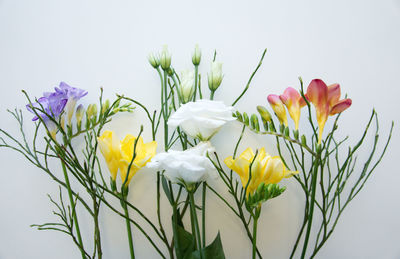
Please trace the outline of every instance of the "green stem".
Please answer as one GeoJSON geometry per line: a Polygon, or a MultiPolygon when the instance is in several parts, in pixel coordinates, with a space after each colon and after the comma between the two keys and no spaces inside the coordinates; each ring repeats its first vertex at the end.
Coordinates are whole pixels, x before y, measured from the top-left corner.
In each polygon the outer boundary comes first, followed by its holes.
{"type": "Polygon", "coordinates": [[[256,259],[257,249],[256,241],[257,239],[257,229],[258,217],[254,216],[253,217],[253,232],[252,249],[252,259],[256,259]]]}
{"type": "Polygon", "coordinates": [[[165,151],[168,151],[168,123],[167,125],[168,117],[168,103],[167,84],[167,73],[168,72],[164,71],[164,76],[163,81],[164,79],[163,85],[164,95],[164,99],[162,105],[164,105],[164,147],[165,151]]]}
{"type": "Polygon", "coordinates": [[[129,212],[125,201],[126,197],[124,197],[122,201],[121,199],[121,204],[124,210],[125,214],[126,225],[127,231],[128,236],[129,244],[131,259],[133,259],[135,258],[134,251],[132,235],[131,227],[129,219],[129,212]]]}
{"type": "Polygon", "coordinates": [[[316,189],[318,173],[319,164],[321,151],[317,151],[317,155],[314,164],[314,170],[312,176],[312,180],[311,189],[312,187],[310,206],[309,213],[308,217],[307,230],[303,246],[302,254],[301,255],[301,259],[304,259],[306,255],[306,252],[310,235],[312,226],[313,215],[315,204],[316,189]]]}
{"type": "Polygon", "coordinates": [[[195,79],[194,88],[193,101],[196,101],[197,83],[198,81],[198,65],[195,65],[195,79]]]}
{"type": "Polygon", "coordinates": [[[206,195],[206,186],[207,188],[206,182],[203,182],[202,197],[202,239],[203,247],[207,246],[206,245],[206,231],[205,224],[206,226],[205,215],[206,195]]]}
{"type": "Polygon", "coordinates": [[[210,100],[213,100],[214,99],[214,95],[215,91],[211,91],[210,96],[210,100]]]}
{"type": "Polygon", "coordinates": [[[73,219],[75,224],[75,228],[77,233],[77,236],[80,247],[82,258],[86,258],[84,250],[84,248],[81,236],[79,225],[76,213],[76,206],[74,205],[74,201],[70,184],[69,179],[67,172],[66,166],[65,166],[64,162],[61,162],[62,168],[64,173],[65,181],[68,192],[69,200],[70,200],[70,204],[72,211],[73,219]]]}
{"type": "Polygon", "coordinates": [[[202,250],[200,233],[197,216],[196,211],[196,206],[194,200],[194,196],[193,191],[188,191],[190,201],[190,205],[192,220],[194,227],[195,233],[193,233],[196,242],[197,248],[200,252],[200,258],[203,258],[203,254],[202,250]]]}

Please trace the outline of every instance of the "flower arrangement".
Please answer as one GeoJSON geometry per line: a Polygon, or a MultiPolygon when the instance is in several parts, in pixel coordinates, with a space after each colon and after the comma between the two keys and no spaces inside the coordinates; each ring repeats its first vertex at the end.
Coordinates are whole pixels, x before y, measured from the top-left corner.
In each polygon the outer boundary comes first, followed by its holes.
{"type": "Polygon", "coordinates": [[[243,225],[243,234],[248,236],[252,249],[251,258],[269,257],[257,239],[258,221],[262,219],[262,204],[283,194],[286,189],[280,182],[285,178],[298,183],[305,197],[303,221],[292,248],[290,258],[313,258],[331,236],[344,210],[361,190],[384,156],[392,135],[393,125],[381,151],[377,151],[379,136],[378,116],[374,109],[356,145],[347,144],[348,137],[341,140],[338,136],[340,114],[352,106],[352,100],[346,97],[342,100],[340,84],[326,85],[324,81],[317,79],[312,80],[304,91],[303,81],[299,77],[299,89],[288,87],[281,95],[269,94],[266,99],[273,112],[263,105],[256,106],[258,114],[250,114],[236,110],[235,106],[245,95],[266,54],[266,49],[262,55],[260,61],[242,92],[231,105],[225,105],[224,100],[214,101],[214,95],[223,82],[222,63],[216,61],[216,53],[207,77],[208,91],[201,84],[202,80],[199,70],[202,55],[200,48],[196,46],[192,55],[193,69],[184,71],[179,75],[172,66],[171,55],[166,47],[158,54],[150,54],[148,60],[160,78],[160,109],[153,112],[137,99],[118,94],[114,101],[104,100],[102,88],[98,104],[90,104],[85,108],[82,103],[75,107],[88,92],[71,86],[63,82],[50,93],[46,92],[39,99],[33,99],[23,90],[28,103],[26,109],[34,115],[35,129],[30,143],[23,126],[23,111],[16,109],[10,112],[20,127],[20,137],[0,128],[0,147],[11,149],[23,155],[26,159],[49,175],[60,188],[59,200],[50,197],[59,221],[32,225],[40,230],[55,230],[69,235],[83,258],[102,258],[101,228],[99,222],[100,206],[106,207],[125,220],[130,256],[135,259],[135,249],[132,225],[144,235],[161,258],[192,259],[225,258],[221,240],[223,233],[217,235],[213,241],[206,240],[207,221],[205,215],[207,190],[220,199],[233,216],[239,218],[243,225]],[[128,199],[130,185],[135,181],[135,175],[144,167],[150,168],[157,175],[156,186],[157,221],[153,221],[128,199]],[[122,140],[118,139],[113,131],[103,129],[118,113],[133,112],[137,109],[143,109],[149,122],[143,124],[139,132],[126,135],[122,140]],[[218,148],[213,145],[213,137],[226,123],[238,123],[243,126],[231,155],[221,161],[218,148]],[[271,154],[269,146],[254,151],[251,147],[242,147],[242,139],[246,130],[275,139],[278,154],[271,154]],[[80,230],[79,217],[83,214],[90,215],[94,227],[93,240],[84,240],[80,230]],[[357,157],[374,123],[375,127],[373,146],[361,168],[357,157]],[[162,195],[166,197],[172,209],[171,224],[167,226],[162,223],[162,217],[171,217],[161,210],[162,195]],[[210,182],[223,185],[231,195],[230,200],[217,191],[210,182]],[[73,139],[80,139],[84,144],[84,149],[79,149],[73,143],[73,139]],[[145,129],[151,132],[152,139],[145,139],[141,136],[145,129]],[[85,190],[85,194],[79,193],[70,179],[85,190]],[[308,121],[308,128],[301,128],[299,123],[301,119],[308,121]],[[60,168],[49,167],[50,161],[60,162],[60,168]],[[333,126],[327,130],[326,123],[332,116],[333,126]],[[184,217],[190,218],[190,226],[184,226],[184,217]],[[196,201],[195,192],[200,192],[202,199],[196,201]],[[94,247],[89,249],[88,242],[94,242],[94,247]],[[130,216],[130,211],[135,211],[135,217],[130,216]],[[45,140],[42,144],[38,144],[39,139],[45,140]],[[104,161],[108,168],[101,167],[104,161]]]}

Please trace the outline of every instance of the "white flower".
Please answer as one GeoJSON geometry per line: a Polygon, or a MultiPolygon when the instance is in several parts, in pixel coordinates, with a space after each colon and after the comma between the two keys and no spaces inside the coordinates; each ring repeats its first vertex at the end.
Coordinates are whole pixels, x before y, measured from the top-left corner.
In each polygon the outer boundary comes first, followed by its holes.
{"type": "Polygon", "coordinates": [[[185,70],[181,72],[181,85],[179,90],[182,98],[182,102],[184,103],[187,103],[192,97],[194,93],[195,75],[194,70],[185,70]]]}
{"type": "Polygon", "coordinates": [[[189,136],[203,140],[209,140],[226,122],[236,120],[232,115],[233,107],[227,106],[222,102],[202,99],[195,102],[191,102],[184,104],[173,114],[171,116],[168,121],[168,125],[177,127],[180,126],[189,136]]]}
{"type": "Polygon", "coordinates": [[[165,153],[160,153],[153,157],[151,161],[147,165],[147,167],[160,171],[164,171],[164,176],[174,183],[181,183],[190,186],[195,183],[206,181],[209,179],[216,179],[218,175],[213,165],[206,155],[214,151],[214,149],[209,142],[200,142],[197,146],[183,151],[179,151],[171,150],[165,153]]]}

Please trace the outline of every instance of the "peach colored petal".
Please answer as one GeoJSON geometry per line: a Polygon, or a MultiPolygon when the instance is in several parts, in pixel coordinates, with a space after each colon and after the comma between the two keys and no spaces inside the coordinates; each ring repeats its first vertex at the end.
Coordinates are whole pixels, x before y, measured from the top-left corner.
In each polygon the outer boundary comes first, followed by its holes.
{"type": "Polygon", "coordinates": [[[343,99],[334,105],[330,111],[330,115],[334,115],[342,112],[351,106],[352,102],[352,100],[350,99],[343,99]]]}

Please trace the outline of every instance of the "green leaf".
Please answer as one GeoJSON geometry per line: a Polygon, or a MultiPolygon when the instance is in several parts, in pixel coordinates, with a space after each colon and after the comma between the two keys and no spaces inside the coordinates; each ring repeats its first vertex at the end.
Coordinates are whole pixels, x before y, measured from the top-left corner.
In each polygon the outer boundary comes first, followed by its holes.
{"type": "MultiPolygon", "coordinates": [[[[225,257],[224,253],[220,236],[219,232],[216,237],[212,243],[203,249],[202,248],[203,255],[203,259],[225,259],[225,257]]],[[[186,259],[200,259],[200,250],[195,250],[189,257],[185,258],[186,259]]]]}
{"type": "Polygon", "coordinates": [[[166,179],[162,174],[162,185],[164,192],[166,195],[171,205],[175,204],[174,203],[173,199],[172,198],[171,193],[166,179]]]}
{"type": "Polygon", "coordinates": [[[182,256],[182,258],[188,258],[192,254],[195,249],[195,241],[193,235],[185,230],[184,228],[178,225],[177,228],[178,237],[177,238],[179,243],[179,247],[180,253],[182,256]]]}

